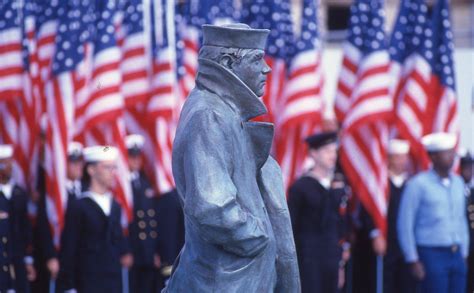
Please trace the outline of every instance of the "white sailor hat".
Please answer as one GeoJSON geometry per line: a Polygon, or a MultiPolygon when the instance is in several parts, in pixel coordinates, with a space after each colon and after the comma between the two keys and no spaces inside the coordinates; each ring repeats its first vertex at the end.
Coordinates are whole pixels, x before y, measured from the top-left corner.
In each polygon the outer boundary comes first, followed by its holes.
{"type": "Polygon", "coordinates": [[[427,135],[423,137],[421,141],[423,145],[427,152],[435,152],[453,149],[455,148],[457,142],[457,138],[456,134],[443,132],[439,132],[433,133],[427,135]]]}
{"type": "Polygon", "coordinates": [[[133,134],[126,136],[125,141],[125,142],[128,152],[129,155],[137,155],[141,154],[141,151],[145,142],[145,140],[143,136],[138,134],[133,134]]]}
{"type": "Polygon", "coordinates": [[[409,152],[410,146],[408,142],[409,141],[398,139],[391,139],[389,142],[387,151],[389,155],[406,154],[409,152]]]}
{"type": "Polygon", "coordinates": [[[90,147],[86,147],[83,152],[84,160],[88,163],[100,162],[107,161],[113,161],[117,160],[118,156],[118,149],[114,147],[110,146],[92,146],[90,147]]]}
{"type": "Polygon", "coordinates": [[[11,158],[13,155],[13,146],[9,144],[0,145],[0,159],[4,159],[11,158]]]}
{"type": "Polygon", "coordinates": [[[68,155],[68,159],[73,161],[77,161],[81,159],[83,154],[83,146],[81,143],[73,141],[68,144],[68,149],[67,151],[68,155]]]}

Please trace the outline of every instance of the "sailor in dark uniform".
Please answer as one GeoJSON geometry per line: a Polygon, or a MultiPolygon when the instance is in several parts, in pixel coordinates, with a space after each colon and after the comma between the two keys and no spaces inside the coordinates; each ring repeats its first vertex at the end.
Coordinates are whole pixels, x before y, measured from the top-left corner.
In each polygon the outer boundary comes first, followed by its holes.
{"type": "Polygon", "coordinates": [[[122,292],[122,266],[130,266],[133,261],[132,257],[128,252],[127,240],[124,236],[121,224],[121,207],[113,198],[111,190],[115,182],[116,162],[118,155],[118,151],[115,147],[95,146],[83,149],[84,159],[86,163],[85,169],[89,180],[88,190],[82,194],[80,199],[73,202],[66,215],[66,222],[61,241],[62,245],[60,253],[60,269],[57,286],[60,292],[73,289],[82,292],[92,293],[97,292],[122,292]]]}
{"type": "Polygon", "coordinates": [[[35,278],[35,270],[33,266],[33,260],[31,256],[32,248],[32,230],[30,222],[27,215],[27,205],[28,197],[25,191],[12,181],[12,167],[13,147],[10,145],[0,145],[0,292],[7,292],[7,290],[14,290],[17,292],[28,292],[28,281],[33,281],[35,278]]]}
{"type": "Polygon", "coordinates": [[[165,280],[169,278],[171,274],[174,262],[182,248],[184,244],[184,214],[176,188],[161,195],[160,196],[157,203],[157,212],[159,216],[158,221],[158,231],[160,231],[159,244],[159,251],[161,259],[161,267],[160,271],[161,277],[165,280]]]}
{"type": "Polygon", "coordinates": [[[387,152],[388,156],[389,190],[389,197],[387,217],[387,238],[377,229],[375,229],[372,220],[372,228],[370,234],[372,241],[372,245],[375,255],[384,256],[383,260],[384,292],[416,292],[416,282],[411,275],[408,265],[406,264],[398,242],[397,225],[398,212],[403,189],[408,178],[409,148],[409,142],[397,139],[390,140],[387,152]]]}
{"type": "Polygon", "coordinates": [[[161,236],[161,231],[157,228],[159,215],[156,210],[156,205],[157,199],[150,183],[147,177],[142,171],[143,164],[142,149],[144,145],[144,139],[142,135],[133,134],[126,137],[126,145],[128,152],[128,159],[131,177],[130,179],[133,192],[133,205],[134,213],[133,220],[129,226],[129,238],[130,246],[134,259],[134,263],[130,272],[130,291],[135,293],[146,292],[156,292],[164,287],[158,271],[161,265],[160,255],[158,253],[158,240],[161,236]]]}
{"type": "MultiPolygon", "coordinates": [[[[55,209],[53,201],[43,195],[40,204],[37,223],[39,247],[46,271],[41,277],[48,280],[44,286],[48,286],[42,290],[49,290],[50,281],[56,280],[60,268],[59,266],[58,251],[60,244],[61,227],[57,217],[49,217],[55,213],[47,212],[55,209]]],[[[64,218],[76,200],[80,198],[82,191],[81,179],[84,165],[82,153],[83,145],[75,141],[68,144],[68,154],[66,172],[67,177],[66,182],[66,196],[63,200],[64,212],[64,218]]]]}
{"type": "Polygon", "coordinates": [[[335,182],[333,178],[337,159],[337,132],[324,132],[305,139],[309,146],[309,155],[314,161],[314,166],[308,173],[300,178],[290,187],[288,203],[292,222],[301,278],[302,292],[337,292],[342,285],[339,280],[345,262],[348,258],[348,254],[343,258],[343,246],[340,241],[345,237],[346,225],[344,212],[347,201],[347,194],[342,181],[335,182]]]}
{"type": "Polygon", "coordinates": [[[462,176],[466,184],[467,208],[467,213],[469,225],[470,239],[470,247],[468,261],[467,292],[471,293],[474,292],[474,180],[473,176],[474,162],[474,158],[467,152],[461,156],[460,165],[461,176],[462,176]]]}

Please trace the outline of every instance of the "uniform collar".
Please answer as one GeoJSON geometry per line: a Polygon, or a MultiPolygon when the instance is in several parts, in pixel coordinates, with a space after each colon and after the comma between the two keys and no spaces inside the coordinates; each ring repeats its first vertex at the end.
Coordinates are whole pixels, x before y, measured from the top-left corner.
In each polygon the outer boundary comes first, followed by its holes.
{"type": "Polygon", "coordinates": [[[68,191],[73,191],[75,190],[80,192],[81,190],[81,182],[78,180],[73,180],[67,179],[66,183],[66,187],[68,191]]]}
{"type": "Polygon", "coordinates": [[[394,175],[396,174],[390,174],[389,177],[393,185],[398,188],[402,187],[406,180],[408,176],[407,173],[404,173],[400,174],[394,175]]]}
{"type": "Polygon", "coordinates": [[[134,171],[129,173],[129,177],[130,181],[133,181],[139,178],[140,176],[140,175],[138,171],[134,171]]]}
{"type": "Polygon", "coordinates": [[[199,58],[199,68],[196,80],[196,84],[201,87],[220,96],[224,101],[246,121],[256,117],[267,113],[267,109],[263,103],[251,89],[232,72],[216,62],[206,59],[199,58]]]}
{"type": "Polygon", "coordinates": [[[449,188],[453,181],[453,179],[454,177],[452,172],[449,172],[448,177],[444,177],[442,178],[433,168],[428,172],[430,172],[433,178],[440,184],[446,188],[449,188]]]}
{"type": "Polygon", "coordinates": [[[84,193],[84,197],[88,197],[90,198],[99,206],[106,216],[109,216],[111,212],[112,202],[112,196],[110,193],[100,194],[90,191],[88,191],[84,193]]]}
{"type": "Polygon", "coordinates": [[[2,191],[7,200],[10,200],[12,196],[13,187],[14,185],[12,180],[11,179],[8,183],[4,184],[0,184],[0,191],[2,191]]]}

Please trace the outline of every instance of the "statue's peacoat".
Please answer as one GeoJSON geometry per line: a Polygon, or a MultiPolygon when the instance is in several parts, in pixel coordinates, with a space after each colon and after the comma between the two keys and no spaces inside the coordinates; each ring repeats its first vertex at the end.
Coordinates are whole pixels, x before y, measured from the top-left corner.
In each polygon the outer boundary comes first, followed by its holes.
{"type": "Polygon", "coordinates": [[[275,160],[269,156],[273,135],[273,124],[248,121],[267,112],[265,106],[251,90],[233,73],[215,62],[200,58],[196,87],[188,97],[181,114],[173,148],[173,172],[178,192],[184,208],[186,240],[165,292],[299,292],[300,288],[297,261],[290,219],[283,187],[281,171],[275,160]]]}

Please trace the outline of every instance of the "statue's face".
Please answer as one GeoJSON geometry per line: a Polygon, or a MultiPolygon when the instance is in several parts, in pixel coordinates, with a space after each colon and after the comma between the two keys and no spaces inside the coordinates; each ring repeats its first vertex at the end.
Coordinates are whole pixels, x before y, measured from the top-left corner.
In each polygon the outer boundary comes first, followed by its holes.
{"type": "Polygon", "coordinates": [[[232,65],[232,70],[253,92],[259,97],[263,96],[267,77],[267,75],[271,70],[267,63],[265,62],[264,57],[264,50],[253,50],[245,55],[240,62],[234,62],[232,65]]]}

